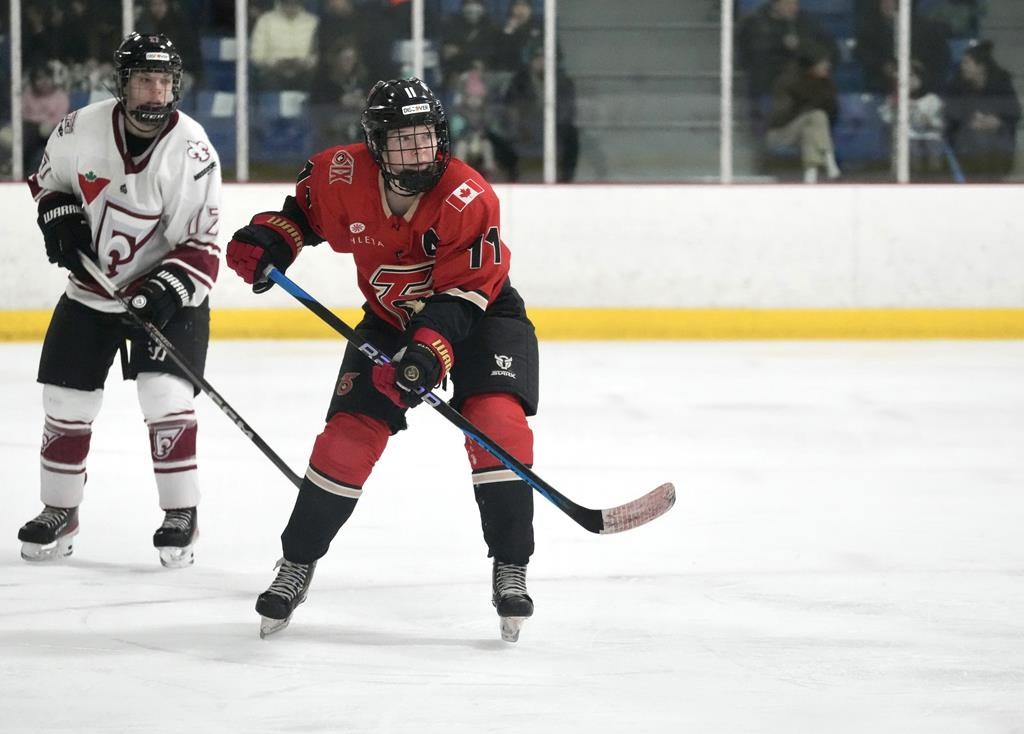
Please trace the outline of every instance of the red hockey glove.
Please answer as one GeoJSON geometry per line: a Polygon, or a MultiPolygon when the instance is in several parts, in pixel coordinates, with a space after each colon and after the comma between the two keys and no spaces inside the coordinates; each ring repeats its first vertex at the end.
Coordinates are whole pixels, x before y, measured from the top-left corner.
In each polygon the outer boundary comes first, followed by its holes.
{"type": "Polygon", "coordinates": [[[453,365],[453,351],[447,339],[433,330],[422,328],[416,331],[407,347],[400,349],[391,364],[374,366],[372,372],[374,386],[400,408],[416,407],[422,400],[422,395],[440,384],[453,365]]]}
{"type": "Polygon", "coordinates": [[[227,247],[226,262],[246,283],[255,284],[253,289],[260,293],[267,288],[255,288],[262,282],[264,270],[271,264],[283,273],[294,260],[303,245],[303,235],[298,225],[278,212],[266,212],[255,215],[248,225],[235,232],[227,247]]]}

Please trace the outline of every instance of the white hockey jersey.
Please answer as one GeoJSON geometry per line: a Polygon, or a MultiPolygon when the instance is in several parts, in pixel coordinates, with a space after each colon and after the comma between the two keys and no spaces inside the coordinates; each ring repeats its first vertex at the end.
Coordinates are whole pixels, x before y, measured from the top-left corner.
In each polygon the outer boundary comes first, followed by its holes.
{"type": "MultiPolygon", "coordinates": [[[[221,200],[221,175],[219,159],[202,126],[182,112],[173,112],[163,130],[140,156],[131,157],[126,146],[124,113],[116,100],[110,98],[69,113],[52,132],[38,171],[27,179],[33,198],[38,202],[53,192],[71,193],[79,199],[90,224],[99,265],[119,289],[125,288],[162,263],[175,264],[187,270],[196,287],[190,306],[198,305],[206,298],[217,277],[220,251],[216,241],[221,200]]],[[[95,283],[82,283],[72,274],[65,292],[70,298],[100,311],[119,312],[124,310],[95,283]]]]}

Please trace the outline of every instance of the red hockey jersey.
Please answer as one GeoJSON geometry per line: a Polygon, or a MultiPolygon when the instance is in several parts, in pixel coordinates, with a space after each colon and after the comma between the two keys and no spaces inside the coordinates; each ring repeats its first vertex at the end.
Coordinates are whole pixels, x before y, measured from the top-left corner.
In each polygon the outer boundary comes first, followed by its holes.
{"type": "Polygon", "coordinates": [[[497,295],[509,273],[510,253],[500,237],[500,207],[494,191],[477,171],[454,157],[437,185],[421,197],[404,216],[395,216],[388,206],[380,173],[364,143],[326,149],[311,158],[297,181],[295,198],[314,231],[336,251],[353,254],[360,289],[374,313],[402,330],[431,294],[444,294],[467,301],[483,311],[497,295]]]}

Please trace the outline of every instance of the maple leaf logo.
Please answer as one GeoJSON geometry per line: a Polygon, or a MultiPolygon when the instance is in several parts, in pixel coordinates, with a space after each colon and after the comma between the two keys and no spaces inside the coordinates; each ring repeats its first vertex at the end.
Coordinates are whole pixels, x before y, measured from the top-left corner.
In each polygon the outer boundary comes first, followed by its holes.
{"type": "Polygon", "coordinates": [[[464,187],[460,188],[459,193],[458,195],[462,198],[468,197],[471,191],[469,188],[464,186],[464,187]]]}

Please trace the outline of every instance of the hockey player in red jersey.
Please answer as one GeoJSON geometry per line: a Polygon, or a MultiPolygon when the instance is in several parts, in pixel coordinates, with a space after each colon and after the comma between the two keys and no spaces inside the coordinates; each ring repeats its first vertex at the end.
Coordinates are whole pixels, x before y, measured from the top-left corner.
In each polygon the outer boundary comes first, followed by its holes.
{"type": "MultiPolygon", "coordinates": [[[[366,313],[356,330],[367,340],[394,357],[392,364],[375,366],[350,344],[343,358],[324,429],[315,440],[308,468],[282,539],[283,554],[275,581],[256,601],[264,636],[285,627],[296,606],[305,600],[316,564],[354,509],[366,481],[392,434],[406,428],[405,410],[418,404],[419,388],[434,389],[449,375],[453,381],[453,406],[525,464],[532,464],[532,435],[526,417],[535,413],[538,400],[538,357],[536,336],[523,302],[509,280],[510,252],[500,236],[500,205],[495,193],[478,172],[451,155],[447,121],[441,103],[421,80],[379,81],[370,92],[362,118],[365,143],[328,148],[309,159],[280,211],[260,213],[234,235],[227,248],[227,264],[258,292],[270,286],[263,276],[269,264],[285,271],[304,247],[326,242],[335,252],[352,254],[366,313]]],[[[526,566],[534,550],[532,489],[469,439],[465,443],[485,541],[492,560],[492,597],[506,639],[516,639],[520,623],[534,611],[526,587],[526,566]]]]}
{"type": "Polygon", "coordinates": [[[130,34],[114,53],[116,96],[69,113],[50,136],[39,169],[28,178],[49,260],[70,272],[65,292],[56,306],[44,340],[38,373],[46,416],[40,460],[42,512],[19,529],[23,558],[39,562],[70,555],[79,525],[78,507],[83,499],[92,423],[101,409],[104,384],[116,353],[121,352],[124,377],[136,380],[139,403],[149,431],[152,463],[164,520],[152,538],[164,566],[178,567],[192,564],[199,496],[196,454],[197,427],[194,406],[195,389],[161,347],[125,321],[124,308],[89,276],[80,259],[83,255],[94,261],[118,288],[127,290],[135,314],[157,326],[201,376],[206,358],[209,329],[208,295],[217,277],[220,252],[217,243],[221,180],[217,154],[200,124],[176,109],[180,97],[183,59],[166,36],[130,34]]]}

